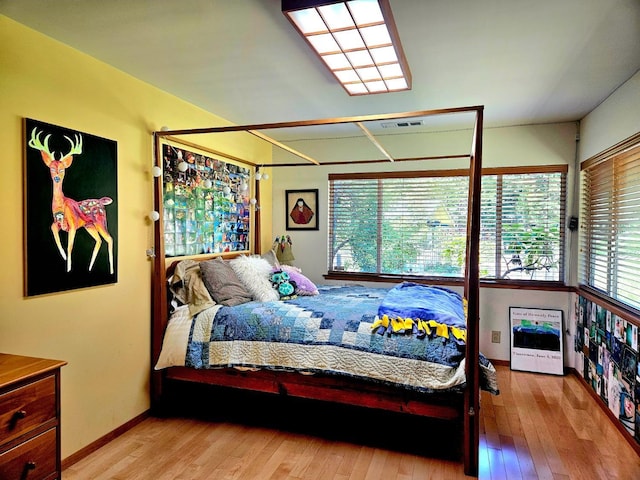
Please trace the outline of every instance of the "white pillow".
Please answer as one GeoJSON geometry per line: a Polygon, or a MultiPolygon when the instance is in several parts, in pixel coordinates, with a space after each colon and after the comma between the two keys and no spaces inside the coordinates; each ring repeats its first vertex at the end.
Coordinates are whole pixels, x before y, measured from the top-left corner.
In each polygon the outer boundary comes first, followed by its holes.
{"type": "Polygon", "coordinates": [[[184,366],[187,350],[188,340],[192,323],[192,316],[190,315],[188,305],[181,305],[171,315],[164,336],[161,352],[157,363],[153,369],[158,370],[173,366],[184,366]]]}
{"type": "Polygon", "coordinates": [[[269,279],[272,269],[272,267],[267,260],[256,255],[250,256],[241,256],[229,261],[230,265],[242,283],[255,300],[263,302],[279,300],[279,293],[273,288],[269,279]]]}

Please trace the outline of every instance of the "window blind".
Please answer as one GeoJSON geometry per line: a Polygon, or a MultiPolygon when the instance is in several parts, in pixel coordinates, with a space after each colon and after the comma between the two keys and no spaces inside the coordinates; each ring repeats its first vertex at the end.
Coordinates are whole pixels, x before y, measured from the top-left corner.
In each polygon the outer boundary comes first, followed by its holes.
{"type": "Polygon", "coordinates": [[[637,273],[640,269],[640,143],[597,161],[585,162],[582,169],[582,207],[580,267],[580,282],[625,305],[640,310],[640,294],[637,287],[637,273]]]}
{"type": "MultiPolygon", "coordinates": [[[[437,176],[427,176],[415,172],[410,176],[395,177],[370,175],[358,178],[330,176],[329,247],[330,270],[373,273],[407,274],[459,276],[462,264],[453,266],[450,257],[456,244],[454,237],[466,239],[466,206],[469,178],[460,172],[450,172],[437,176]]],[[[457,249],[464,248],[464,242],[458,242],[457,249]]],[[[464,262],[464,249],[458,252],[464,262]]]]}
{"type": "MultiPolygon", "coordinates": [[[[431,171],[329,175],[329,270],[361,273],[413,275],[432,277],[462,277],[466,250],[466,227],[469,176],[467,169],[431,171]]],[[[564,216],[566,167],[519,168],[483,170],[482,188],[480,262],[481,277],[488,278],[561,281],[563,274],[564,216]]]]}
{"type": "Polygon", "coordinates": [[[559,281],[564,279],[564,235],[566,195],[566,174],[562,172],[539,172],[532,171],[524,173],[502,173],[483,175],[482,184],[481,230],[482,236],[480,259],[481,276],[494,276],[501,279],[527,279],[559,281]],[[495,273],[490,272],[493,267],[495,273]]]}

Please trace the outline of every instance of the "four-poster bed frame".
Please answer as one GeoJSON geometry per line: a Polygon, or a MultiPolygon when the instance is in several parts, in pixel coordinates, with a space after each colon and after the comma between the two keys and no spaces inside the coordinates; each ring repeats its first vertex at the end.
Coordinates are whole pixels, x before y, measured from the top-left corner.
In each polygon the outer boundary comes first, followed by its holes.
{"type": "MultiPolygon", "coordinates": [[[[197,370],[184,367],[171,367],[158,371],[152,369],[159,357],[168,320],[167,278],[172,273],[167,271],[168,263],[174,262],[175,258],[165,259],[162,221],[155,222],[155,257],[153,263],[152,307],[151,384],[152,411],[161,412],[169,380],[201,383],[336,402],[461,422],[463,429],[463,460],[465,474],[475,476],[478,472],[479,440],[479,266],[480,198],[482,155],[483,106],[466,107],[409,112],[398,114],[374,115],[317,120],[155,132],[156,158],[161,158],[160,139],[195,134],[234,132],[247,132],[303,158],[312,164],[317,161],[262,134],[260,130],[353,123],[363,130],[385,157],[391,157],[364,126],[362,122],[396,120],[414,117],[425,117],[452,114],[471,114],[475,116],[472,145],[469,154],[438,158],[457,158],[464,157],[469,159],[469,183],[466,257],[464,287],[464,296],[468,301],[467,334],[465,357],[466,384],[463,395],[446,393],[429,395],[348,379],[342,379],[319,375],[306,376],[295,373],[264,370],[243,372],[233,369],[197,370]]],[[[158,178],[155,185],[155,207],[163,218],[162,203],[162,178],[158,178]]],[[[253,232],[255,253],[260,253],[260,223],[257,217],[253,232]]],[[[436,157],[420,157],[427,160],[436,157]]],[[[254,162],[245,162],[256,167],[254,162]]]]}

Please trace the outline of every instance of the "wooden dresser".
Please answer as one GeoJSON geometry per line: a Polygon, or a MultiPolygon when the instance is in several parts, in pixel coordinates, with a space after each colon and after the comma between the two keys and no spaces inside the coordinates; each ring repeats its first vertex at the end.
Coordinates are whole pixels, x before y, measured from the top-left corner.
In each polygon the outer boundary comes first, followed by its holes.
{"type": "Polygon", "coordinates": [[[61,478],[60,417],[60,369],[67,363],[62,361],[20,356],[0,353],[0,480],[52,480],[61,478]]]}

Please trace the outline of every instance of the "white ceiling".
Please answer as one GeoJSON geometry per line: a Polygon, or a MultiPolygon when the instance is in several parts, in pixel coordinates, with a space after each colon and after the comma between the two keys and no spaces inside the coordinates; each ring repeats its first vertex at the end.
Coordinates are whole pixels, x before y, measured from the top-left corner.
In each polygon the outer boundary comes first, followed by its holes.
{"type": "MultiPolygon", "coordinates": [[[[356,97],[350,97],[311,52],[280,11],[279,0],[0,0],[0,13],[237,124],[250,124],[400,112],[477,105],[485,105],[485,127],[572,121],[581,119],[640,69],[640,0],[389,0],[413,77],[412,91],[356,97]]],[[[206,125],[179,126],[179,128],[202,127],[206,125]]]]}

